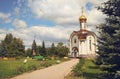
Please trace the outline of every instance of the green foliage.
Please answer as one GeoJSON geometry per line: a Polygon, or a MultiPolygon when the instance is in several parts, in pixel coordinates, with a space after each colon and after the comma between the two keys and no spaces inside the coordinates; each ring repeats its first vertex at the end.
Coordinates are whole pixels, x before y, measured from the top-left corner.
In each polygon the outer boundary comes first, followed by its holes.
{"type": "Polygon", "coordinates": [[[32,56],[32,50],[33,49],[29,48],[25,50],[25,56],[33,57],[32,56]]]}
{"type": "Polygon", "coordinates": [[[37,52],[37,47],[36,42],[37,41],[33,40],[32,47],[32,55],[34,53],[36,56],[37,52]]]}
{"type": "Polygon", "coordinates": [[[64,45],[62,42],[59,42],[56,48],[57,52],[59,57],[63,57],[68,55],[69,49],[65,46],[64,45]]]}
{"type": "Polygon", "coordinates": [[[23,44],[23,41],[19,38],[13,37],[13,36],[10,32],[8,35],[7,33],[5,39],[1,42],[0,53],[2,56],[6,56],[7,55],[9,57],[22,56],[24,56],[25,49],[24,51],[25,47],[23,44]]]}
{"type": "Polygon", "coordinates": [[[26,72],[26,68],[23,66],[21,66],[17,68],[18,73],[20,74],[24,72],[26,72]]]}
{"type": "Polygon", "coordinates": [[[101,71],[97,65],[95,65],[93,61],[95,59],[80,59],[79,63],[77,64],[73,70],[73,73],[75,77],[78,76],[76,77],[80,77],[84,79],[97,79],[99,75],[100,73],[101,75],[101,71]]]}
{"type": "Polygon", "coordinates": [[[78,64],[77,64],[73,70],[73,71],[75,74],[75,76],[82,76],[83,75],[83,71],[82,68],[85,62],[85,59],[80,59],[78,64]]]}
{"type": "Polygon", "coordinates": [[[42,46],[41,50],[40,55],[45,56],[47,56],[47,54],[44,41],[42,42],[42,46]]]}
{"type": "MultiPolygon", "coordinates": [[[[111,76],[109,75],[107,75],[109,74],[113,74],[114,72],[114,76],[118,70],[119,72],[120,70],[120,60],[119,62],[120,56],[120,8],[119,3],[120,5],[120,0],[108,0],[108,1],[103,3],[102,6],[98,7],[98,9],[102,11],[106,16],[107,14],[107,18],[105,19],[106,21],[103,25],[102,23],[99,27],[98,26],[100,35],[99,39],[99,43],[98,48],[99,49],[98,53],[99,55],[97,59],[97,64],[101,65],[101,69],[104,71],[108,72],[109,73],[107,74],[106,74],[104,74],[106,78],[103,79],[109,79],[107,78],[111,76]]],[[[118,78],[113,78],[116,79],[118,78]]]]}
{"type": "Polygon", "coordinates": [[[7,57],[8,56],[8,52],[4,42],[3,41],[0,45],[0,57],[7,57]]]}
{"type": "Polygon", "coordinates": [[[56,57],[57,53],[56,48],[53,42],[50,49],[50,54],[51,56],[55,55],[56,57]]]}
{"type": "Polygon", "coordinates": [[[27,59],[28,60],[27,63],[23,63],[24,59],[16,60],[11,59],[13,60],[0,60],[0,79],[3,79],[1,78],[6,79],[10,77],[13,77],[14,76],[25,72],[34,70],[39,69],[50,66],[54,64],[56,64],[56,60],[51,60],[41,61],[33,60],[31,58],[27,59]]]}

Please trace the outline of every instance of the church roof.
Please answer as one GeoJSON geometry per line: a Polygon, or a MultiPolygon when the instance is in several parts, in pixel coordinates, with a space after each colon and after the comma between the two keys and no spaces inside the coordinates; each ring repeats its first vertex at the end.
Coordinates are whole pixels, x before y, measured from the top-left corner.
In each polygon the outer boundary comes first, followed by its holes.
{"type": "Polygon", "coordinates": [[[86,30],[81,30],[77,31],[73,31],[73,34],[72,32],[71,37],[75,35],[79,36],[78,37],[78,39],[83,40],[85,40],[88,35],[96,36],[97,35],[93,32],[86,30]]]}

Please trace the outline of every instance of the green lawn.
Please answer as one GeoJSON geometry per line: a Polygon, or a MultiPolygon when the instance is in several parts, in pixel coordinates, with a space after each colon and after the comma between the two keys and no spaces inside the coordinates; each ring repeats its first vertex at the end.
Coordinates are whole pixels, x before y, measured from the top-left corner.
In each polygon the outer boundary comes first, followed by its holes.
{"type": "Polygon", "coordinates": [[[22,62],[25,60],[23,59],[19,59],[21,60],[0,60],[0,79],[3,79],[15,76],[19,74],[23,74],[22,73],[34,70],[44,68],[50,66],[54,64],[57,64],[56,60],[51,60],[41,61],[30,59],[29,58],[26,64],[22,62]]]}
{"type": "Polygon", "coordinates": [[[97,79],[98,75],[101,73],[101,69],[100,71],[99,67],[94,64],[93,59],[85,59],[85,62],[82,68],[83,76],[85,79],[97,79]]]}
{"type": "Polygon", "coordinates": [[[80,59],[80,61],[79,62],[73,70],[72,74],[68,75],[65,79],[97,79],[98,75],[102,72],[101,71],[98,66],[95,65],[93,61],[95,59],[80,59]]]}

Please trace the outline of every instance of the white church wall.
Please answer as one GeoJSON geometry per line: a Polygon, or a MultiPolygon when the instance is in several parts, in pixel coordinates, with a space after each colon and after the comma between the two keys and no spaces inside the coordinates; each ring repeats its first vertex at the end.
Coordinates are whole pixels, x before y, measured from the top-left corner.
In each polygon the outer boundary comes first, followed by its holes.
{"type": "Polygon", "coordinates": [[[72,46],[73,47],[77,47],[78,49],[79,43],[77,35],[74,35],[72,38],[72,44],[71,42],[72,46]],[[76,39],[76,43],[75,41],[76,39]]]}
{"type": "MultiPolygon", "coordinates": [[[[70,51],[69,55],[70,57],[74,57],[73,50],[72,49],[73,47],[77,47],[78,49],[79,43],[77,35],[73,35],[70,39],[70,51]]],[[[76,55],[78,58],[78,51],[76,55]]]]}
{"type": "Polygon", "coordinates": [[[96,48],[95,43],[96,45],[96,41],[94,36],[90,35],[87,37],[87,45],[88,49],[87,47],[88,54],[95,54],[96,48]]]}

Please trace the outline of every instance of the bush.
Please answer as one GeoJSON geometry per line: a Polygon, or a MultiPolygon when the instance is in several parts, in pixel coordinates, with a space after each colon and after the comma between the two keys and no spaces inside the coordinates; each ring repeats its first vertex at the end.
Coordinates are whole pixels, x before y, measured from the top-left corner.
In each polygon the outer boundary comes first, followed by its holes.
{"type": "Polygon", "coordinates": [[[18,56],[14,58],[17,60],[20,60],[22,58],[18,56]]]}
{"type": "Polygon", "coordinates": [[[82,60],[81,58],[78,64],[77,64],[73,70],[75,76],[82,76],[83,75],[82,70],[83,65],[85,61],[84,57],[82,60]]]}
{"type": "Polygon", "coordinates": [[[45,62],[41,64],[41,66],[46,67],[48,67],[52,65],[52,63],[47,63],[45,62]]]}
{"type": "Polygon", "coordinates": [[[29,65],[31,66],[28,66],[28,70],[37,70],[37,66],[33,65],[29,65]]]}
{"type": "Polygon", "coordinates": [[[20,68],[19,66],[17,70],[19,74],[25,72],[26,72],[27,69],[23,66],[20,66],[20,68]]]}

